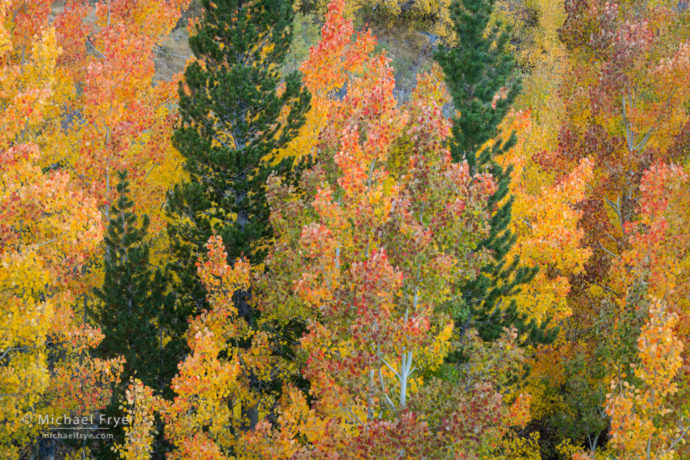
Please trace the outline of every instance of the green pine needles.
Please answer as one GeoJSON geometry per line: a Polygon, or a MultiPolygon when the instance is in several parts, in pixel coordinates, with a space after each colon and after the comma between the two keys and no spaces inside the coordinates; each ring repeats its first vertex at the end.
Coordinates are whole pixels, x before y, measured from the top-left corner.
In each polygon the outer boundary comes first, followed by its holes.
{"type": "Polygon", "coordinates": [[[491,251],[495,261],[483,267],[475,280],[463,284],[460,289],[466,310],[457,312],[455,320],[458,328],[476,327],[483,340],[495,340],[501,335],[503,328],[514,326],[522,334],[526,334],[530,342],[551,342],[557,334],[557,329],[547,329],[547,323],[538,325],[518,311],[514,301],[506,302],[506,298],[519,291],[521,285],[530,282],[539,268],[521,266],[518,257],[508,264],[505,258],[517,239],[510,229],[512,199],[509,195],[511,167],[503,169],[494,159],[513,146],[516,141],[514,133],[506,143],[498,143],[491,149],[480,149],[487,141],[498,136],[498,127],[522,88],[515,59],[507,48],[511,32],[499,22],[490,22],[495,0],[456,0],[451,7],[451,16],[457,38],[457,46],[443,47],[436,53],[436,60],[444,70],[446,83],[455,107],[462,115],[453,119],[451,153],[454,161],[467,161],[472,173],[487,171],[497,180],[498,189],[487,203],[492,210],[490,235],[478,245],[491,251]]]}
{"type": "Polygon", "coordinates": [[[173,144],[185,158],[189,181],[175,187],[168,196],[167,209],[174,222],[169,228],[174,261],[170,267],[176,292],[187,312],[191,313],[205,304],[205,294],[196,276],[195,262],[209,237],[215,232],[224,239],[230,261],[242,255],[254,263],[260,262],[266,254],[262,242],[270,238],[269,212],[265,197],[265,182],[270,173],[282,174],[288,181],[295,175],[290,159],[274,164],[270,161],[273,154],[288,143],[297,133],[309,108],[310,95],[301,85],[299,73],[281,76],[279,71],[287,54],[292,34],[293,10],[291,0],[203,0],[203,16],[189,42],[197,60],[187,67],[180,89],[180,120],[173,137],[173,144]]]}
{"type": "Polygon", "coordinates": [[[111,206],[111,217],[105,237],[104,276],[103,286],[94,290],[96,296],[100,301],[100,307],[97,312],[98,320],[105,337],[99,347],[100,354],[107,358],[123,356],[126,361],[122,381],[126,384],[130,377],[135,376],[151,387],[163,390],[175,372],[178,353],[164,347],[166,328],[166,311],[171,303],[171,297],[165,293],[166,287],[161,271],[150,265],[150,244],[147,233],[150,219],[145,215],[138,219],[132,211],[134,204],[129,195],[129,184],[126,171],[118,172],[117,201],[111,206]]]}
{"type": "MultiPolygon", "coordinates": [[[[173,298],[168,292],[165,275],[150,263],[149,217],[145,215],[138,217],[133,211],[135,204],[130,197],[129,183],[126,170],[118,173],[117,198],[110,208],[110,219],[105,237],[104,278],[102,287],[94,289],[95,296],[99,300],[95,315],[104,337],[97,350],[98,355],[104,358],[124,357],[125,361],[120,384],[115,388],[112,401],[105,409],[105,416],[123,417],[119,405],[125,394],[125,389],[131,378],[139,378],[144,384],[169,397],[171,392],[169,384],[177,370],[177,364],[183,355],[184,349],[179,341],[169,340],[181,326],[174,323],[175,319],[173,298]]],[[[108,445],[99,445],[96,451],[99,458],[117,458],[108,445]]],[[[113,431],[119,441],[125,438],[121,426],[113,431]]],[[[164,449],[165,443],[160,435],[155,438],[158,449],[164,449]]]]}

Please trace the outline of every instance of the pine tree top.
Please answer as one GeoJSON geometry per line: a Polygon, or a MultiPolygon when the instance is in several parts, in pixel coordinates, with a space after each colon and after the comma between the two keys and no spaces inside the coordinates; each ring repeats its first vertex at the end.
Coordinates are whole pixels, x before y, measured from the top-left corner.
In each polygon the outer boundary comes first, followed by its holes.
{"type": "MultiPolygon", "coordinates": [[[[456,0],[451,7],[451,17],[458,42],[452,46],[441,47],[436,54],[436,59],[444,71],[448,88],[455,108],[460,114],[455,118],[453,127],[454,141],[452,152],[454,158],[457,162],[465,157],[473,168],[476,153],[483,144],[497,135],[498,127],[521,89],[516,60],[508,48],[511,30],[499,20],[491,19],[495,0],[456,0]]],[[[484,165],[481,158],[476,167],[484,165]]]]}

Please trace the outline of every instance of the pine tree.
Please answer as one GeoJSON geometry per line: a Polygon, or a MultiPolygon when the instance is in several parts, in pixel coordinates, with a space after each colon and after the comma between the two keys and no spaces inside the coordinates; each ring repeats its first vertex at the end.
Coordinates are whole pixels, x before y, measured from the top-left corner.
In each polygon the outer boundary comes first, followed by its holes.
{"type": "MultiPolygon", "coordinates": [[[[187,67],[180,89],[180,121],[173,137],[173,143],[185,158],[189,181],[176,186],[169,195],[168,210],[174,222],[169,228],[175,262],[170,266],[179,299],[180,319],[205,305],[205,293],[197,277],[195,264],[204,245],[214,231],[224,239],[230,261],[243,254],[253,263],[260,262],[265,254],[260,243],[270,236],[269,214],[265,199],[265,180],[274,171],[289,178],[293,170],[289,159],[273,165],[270,156],[297,134],[309,105],[309,93],[302,88],[299,74],[294,73],[281,78],[279,70],[286,56],[291,40],[293,15],[292,0],[202,0],[203,15],[189,41],[196,60],[187,67]]],[[[245,316],[250,314],[245,303],[241,301],[240,313],[245,316]]]]}
{"type": "Polygon", "coordinates": [[[498,127],[521,89],[516,61],[507,48],[511,32],[498,21],[490,23],[495,0],[455,0],[451,7],[451,14],[458,45],[438,49],[436,60],[444,70],[446,83],[455,108],[461,114],[453,119],[451,153],[454,161],[467,161],[471,172],[489,171],[497,181],[498,189],[487,204],[493,211],[491,221],[491,233],[477,248],[490,250],[495,261],[483,267],[476,279],[459,286],[464,306],[470,309],[457,308],[456,328],[476,327],[484,340],[496,340],[505,327],[515,326],[519,332],[528,334],[529,341],[550,342],[555,338],[556,329],[547,329],[547,323],[538,325],[518,311],[514,300],[505,305],[507,297],[519,291],[521,285],[530,282],[536,274],[538,267],[524,267],[516,257],[510,264],[505,259],[516,240],[516,236],[509,230],[513,198],[508,196],[512,167],[502,168],[494,159],[515,144],[516,138],[514,134],[504,143],[497,143],[491,148],[481,148],[485,143],[498,135],[498,127]]]}
{"type": "MultiPolygon", "coordinates": [[[[144,214],[139,220],[133,211],[134,203],[131,199],[127,171],[118,172],[117,200],[110,208],[111,217],[105,237],[104,278],[102,286],[93,290],[101,306],[96,310],[96,320],[105,336],[97,351],[102,358],[125,357],[125,362],[120,385],[114,390],[112,403],[105,409],[105,416],[122,417],[119,405],[124,396],[125,388],[131,377],[136,377],[147,385],[164,393],[168,392],[169,383],[175,374],[181,350],[168,340],[169,335],[167,315],[172,307],[172,296],[166,293],[166,282],[160,269],[153,268],[150,263],[150,244],[148,237],[149,218],[144,214]]],[[[96,445],[99,458],[115,458],[109,445],[96,445]]],[[[109,427],[112,433],[121,438],[125,435],[121,428],[109,427]]],[[[165,445],[162,437],[158,437],[157,442],[160,447],[165,445]]]]}
{"type": "Polygon", "coordinates": [[[142,216],[137,227],[137,216],[131,211],[135,204],[129,197],[130,191],[126,171],[118,172],[117,200],[111,208],[111,217],[105,237],[104,278],[103,285],[94,291],[101,304],[97,314],[97,320],[105,336],[99,347],[100,355],[108,358],[123,356],[126,362],[122,380],[126,382],[130,376],[135,376],[153,388],[162,389],[173,375],[177,356],[167,356],[162,344],[163,323],[163,312],[171,300],[164,290],[165,286],[161,272],[152,267],[149,260],[150,244],[147,240],[149,220],[147,215],[142,216]]]}

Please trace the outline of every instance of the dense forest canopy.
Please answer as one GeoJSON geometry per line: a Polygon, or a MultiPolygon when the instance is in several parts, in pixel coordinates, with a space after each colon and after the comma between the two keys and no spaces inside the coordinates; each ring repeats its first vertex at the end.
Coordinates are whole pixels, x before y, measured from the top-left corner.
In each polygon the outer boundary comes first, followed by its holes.
{"type": "Polygon", "coordinates": [[[251,459],[690,459],[690,14],[684,0],[3,0],[0,11],[0,458],[251,459]]]}

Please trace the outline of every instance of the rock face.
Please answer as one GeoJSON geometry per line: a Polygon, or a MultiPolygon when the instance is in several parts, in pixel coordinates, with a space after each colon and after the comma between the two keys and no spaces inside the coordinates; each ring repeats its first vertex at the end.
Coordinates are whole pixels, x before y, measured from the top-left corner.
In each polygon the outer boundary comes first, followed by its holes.
{"type": "Polygon", "coordinates": [[[156,69],[155,80],[170,80],[174,75],[183,71],[188,60],[192,56],[192,52],[188,44],[188,33],[185,26],[179,26],[169,35],[165,38],[157,48],[154,58],[156,69]]]}

